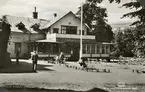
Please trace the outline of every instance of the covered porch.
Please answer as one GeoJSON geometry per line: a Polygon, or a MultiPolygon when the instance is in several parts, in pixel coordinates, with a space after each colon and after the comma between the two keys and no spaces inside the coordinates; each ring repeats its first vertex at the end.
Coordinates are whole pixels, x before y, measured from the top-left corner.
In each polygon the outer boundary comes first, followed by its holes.
{"type": "Polygon", "coordinates": [[[37,50],[38,52],[38,54],[39,58],[43,58],[41,59],[46,58],[53,58],[57,56],[57,54],[58,56],[61,51],[61,48],[63,43],[54,41],[52,41],[45,39],[47,40],[39,40],[32,42],[29,44],[29,48],[31,49],[30,52],[34,51],[32,50],[37,50]]]}

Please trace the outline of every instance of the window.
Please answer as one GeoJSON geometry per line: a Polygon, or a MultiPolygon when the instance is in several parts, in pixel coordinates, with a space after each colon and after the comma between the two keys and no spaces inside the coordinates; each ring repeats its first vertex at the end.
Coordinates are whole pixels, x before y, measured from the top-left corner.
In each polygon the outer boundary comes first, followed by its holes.
{"type": "Polygon", "coordinates": [[[65,26],[61,26],[61,32],[62,34],[66,34],[67,27],[65,26]]]}
{"type": "Polygon", "coordinates": [[[105,54],[105,45],[102,45],[102,54],[105,54]]]}
{"type": "Polygon", "coordinates": [[[97,44],[95,44],[95,54],[97,54],[97,44]]]}
{"type": "Polygon", "coordinates": [[[32,52],[33,51],[33,47],[31,43],[29,43],[28,46],[28,52],[32,52]]]}
{"type": "Polygon", "coordinates": [[[100,45],[97,45],[97,54],[100,54],[100,45]]]}
{"type": "Polygon", "coordinates": [[[77,27],[75,26],[66,26],[62,25],[61,28],[61,33],[64,34],[77,34],[77,27]]]}
{"type": "Polygon", "coordinates": [[[21,52],[21,43],[15,43],[15,52],[16,54],[18,50],[20,54],[21,52]]]}
{"type": "Polygon", "coordinates": [[[39,29],[40,25],[36,23],[30,27],[33,28],[34,31],[39,31],[39,29]]]}
{"type": "Polygon", "coordinates": [[[60,52],[59,51],[59,47],[58,44],[54,43],[52,44],[53,48],[53,52],[56,53],[60,52]]]}
{"type": "Polygon", "coordinates": [[[90,44],[87,44],[87,54],[90,54],[92,52],[90,51],[91,47],[90,44]]]}
{"type": "Polygon", "coordinates": [[[106,45],[106,53],[109,54],[109,45],[106,45]]]}
{"type": "Polygon", "coordinates": [[[95,44],[92,44],[91,47],[91,53],[94,54],[95,54],[95,44]]]}
{"type": "Polygon", "coordinates": [[[21,22],[17,24],[16,27],[18,27],[19,30],[21,30],[25,29],[25,25],[21,22]]]}
{"type": "Polygon", "coordinates": [[[53,33],[58,33],[59,29],[60,28],[53,28],[53,33]]]}
{"type": "Polygon", "coordinates": [[[38,46],[38,52],[44,52],[44,54],[46,50],[45,49],[45,43],[39,43],[38,46]]]}
{"type": "Polygon", "coordinates": [[[86,48],[86,44],[83,44],[83,54],[86,54],[87,53],[86,48]]]}
{"type": "MultiPolygon", "coordinates": [[[[85,35],[85,30],[82,30],[82,35],[85,35]]],[[[81,30],[79,30],[79,35],[81,35],[81,30]]]]}

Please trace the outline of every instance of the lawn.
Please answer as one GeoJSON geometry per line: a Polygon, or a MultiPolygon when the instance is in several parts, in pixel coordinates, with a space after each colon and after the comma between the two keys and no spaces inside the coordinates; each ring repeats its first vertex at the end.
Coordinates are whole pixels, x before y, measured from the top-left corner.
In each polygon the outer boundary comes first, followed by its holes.
{"type": "MultiPolygon", "coordinates": [[[[125,66],[116,64],[107,64],[105,63],[93,65],[95,67],[102,68],[107,68],[111,69],[111,73],[93,72],[88,72],[84,70],[77,70],[73,68],[68,68],[64,65],[50,64],[46,62],[39,61],[38,67],[38,71],[36,73],[32,72],[29,72],[25,71],[24,73],[22,69],[21,72],[11,72],[13,73],[7,72],[2,72],[0,75],[0,85],[1,87],[15,85],[21,85],[30,88],[38,88],[55,89],[59,89],[78,90],[89,90],[96,87],[99,88],[107,88],[111,89],[112,88],[116,88],[119,83],[123,83],[125,86],[126,87],[130,86],[133,87],[142,88],[144,91],[145,78],[144,80],[145,74],[139,73],[140,74],[134,73],[132,73],[132,68],[134,68],[135,67],[130,65],[127,69],[125,66]]],[[[21,64],[16,66],[20,68],[18,68],[16,69],[25,68],[23,69],[31,71],[31,61],[25,60],[24,60],[19,63],[21,64]]],[[[77,64],[75,63],[68,63],[71,64],[77,64]]],[[[118,91],[113,91],[116,92],[118,91]]]]}

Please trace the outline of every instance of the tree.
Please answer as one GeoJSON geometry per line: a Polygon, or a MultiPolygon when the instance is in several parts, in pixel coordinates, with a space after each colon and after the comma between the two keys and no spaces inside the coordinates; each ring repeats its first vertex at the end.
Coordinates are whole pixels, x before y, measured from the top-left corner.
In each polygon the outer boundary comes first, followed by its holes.
{"type": "MultiPolygon", "coordinates": [[[[100,3],[105,0],[89,0],[87,1],[97,3],[95,2],[100,3]]],[[[111,3],[114,2],[119,3],[122,1],[120,0],[107,0],[111,3]]]]}
{"type": "Polygon", "coordinates": [[[127,28],[129,29],[120,30],[122,29],[117,30],[116,34],[115,32],[114,46],[113,52],[114,56],[118,56],[117,57],[121,55],[121,56],[130,57],[134,56],[134,51],[135,47],[134,40],[135,42],[134,35],[135,37],[134,32],[134,28],[127,28]]]}
{"type": "MultiPolygon", "coordinates": [[[[85,4],[83,4],[83,22],[86,23],[89,27],[95,29],[91,32],[87,32],[90,34],[95,34],[96,38],[96,41],[99,42],[105,42],[103,41],[110,42],[113,38],[113,34],[111,26],[108,24],[107,23],[107,18],[106,20],[107,15],[107,11],[106,8],[100,7],[98,4],[102,2],[104,0],[86,0],[85,4]],[[95,24],[91,24],[94,22],[95,22],[95,24]]],[[[80,17],[81,8],[80,6],[78,13],[77,13],[79,16],[80,17]]],[[[111,2],[114,0],[108,0],[111,2]]]]}
{"type": "MultiPolygon", "coordinates": [[[[140,5],[143,3],[139,2],[140,1],[142,0],[133,0],[129,2],[122,5],[122,7],[125,7],[131,9],[136,9],[136,11],[130,12],[126,14],[124,14],[122,18],[128,17],[132,18],[136,18],[139,19],[131,24],[135,26],[135,29],[131,31],[131,35],[128,35],[132,37],[131,40],[128,36],[127,38],[128,34],[126,34],[126,33],[122,35],[121,33],[117,33],[119,34],[118,36],[120,37],[117,37],[116,41],[120,41],[116,43],[116,47],[119,47],[117,48],[116,49],[117,53],[122,54],[124,54],[122,53],[128,51],[132,50],[130,51],[134,53],[133,54],[139,57],[145,57],[145,28],[144,30],[145,26],[145,6],[140,5]],[[118,39],[122,39],[123,41],[123,42],[120,40],[118,39]],[[128,42],[126,43],[124,45],[124,42],[128,42]],[[121,48],[125,48],[124,50],[121,48]],[[123,45],[122,46],[122,47],[119,46],[123,45]],[[132,42],[133,41],[135,42],[132,42]],[[128,45],[125,45],[126,44],[128,45]]],[[[111,3],[115,1],[116,3],[120,3],[122,1],[120,0],[109,0],[110,2],[111,3]]],[[[90,0],[88,1],[95,2],[99,2],[99,3],[103,1],[103,0],[90,0]]],[[[143,0],[141,1],[145,2],[143,0]]]]}
{"type": "Polygon", "coordinates": [[[145,23],[145,8],[142,6],[141,5],[137,0],[133,0],[133,1],[123,4],[122,7],[125,7],[131,9],[136,9],[136,11],[130,12],[126,14],[124,14],[122,18],[127,17],[133,18],[137,18],[139,19],[131,24],[137,26],[144,25],[145,23]]]}
{"type": "Polygon", "coordinates": [[[134,50],[134,54],[138,57],[145,57],[145,28],[141,27],[140,28],[139,26],[135,28],[134,31],[134,39],[135,39],[134,43],[135,47],[134,50]]]}
{"type": "MultiPolygon", "coordinates": [[[[87,24],[88,24],[89,27],[92,27],[92,21],[98,21],[96,20],[101,19],[105,21],[106,21],[105,18],[107,17],[106,8],[99,7],[98,4],[100,3],[99,0],[86,0],[85,4],[83,4],[83,22],[87,24]]],[[[81,10],[81,7],[79,7],[79,11],[77,13],[79,16],[80,18],[81,16],[80,17],[81,12],[80,14],[81,10]]]]}
{"type": "Polygon", "coordinates": [[[10,26],[12,26],[8,23],[7,22],[5,19],[6,18],[4,18],[1,24],[1,27],[2,31],[0,31],[0,68],[2,68],[6,65],[8,64],[8,57],[9,59],[7,51],[7,47],[9,40],[10,33],[11,31],[10,26]]]}
{"type": "Polygon", "coordinates": [[[112,29],[113,28],[101,19],[98,19],[98,24],[95,25],[95,29],[93,31],[94,35],[95,33],[95,38],[97,42],[110,42],[114,39],[112,29]]]}
{"type": "Polygon", "coordinates": [[[137,0],[133,0],[133,1],[123,4],[122,7],[125,7],[131,9],[136,9],[136,11],[130,12],[126,14],[124,14],[122,18],[127,17],[133,18],[137,18],[137,21],[134,22],[131,24],[135,26],[134,35],[135,40],[134,43],[135,44],[134,53],[137,55],[135,56],[141,57],[145,57],[145,7],[141,5],[141,3],[137,0]]]}

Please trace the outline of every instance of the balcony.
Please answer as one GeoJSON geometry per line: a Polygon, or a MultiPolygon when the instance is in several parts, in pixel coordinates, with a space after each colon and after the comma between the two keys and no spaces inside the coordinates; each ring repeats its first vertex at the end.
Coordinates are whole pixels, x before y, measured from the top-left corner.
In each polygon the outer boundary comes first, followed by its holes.
{"type": "MultiPolygon", "coordinates": [[[[47,34],[47,39],[52,40],[56,40],[56,38],[62,38],[75,39],[80,39],[81,36],[80,35],[70,34],[59,34],[55,33],[53,34],[47,34]]],[[[89,35],[84,35],[83,34],[82,39],[86,40],[84,39],[89,40],[95,40],[95,36],[89,35]]]]}

